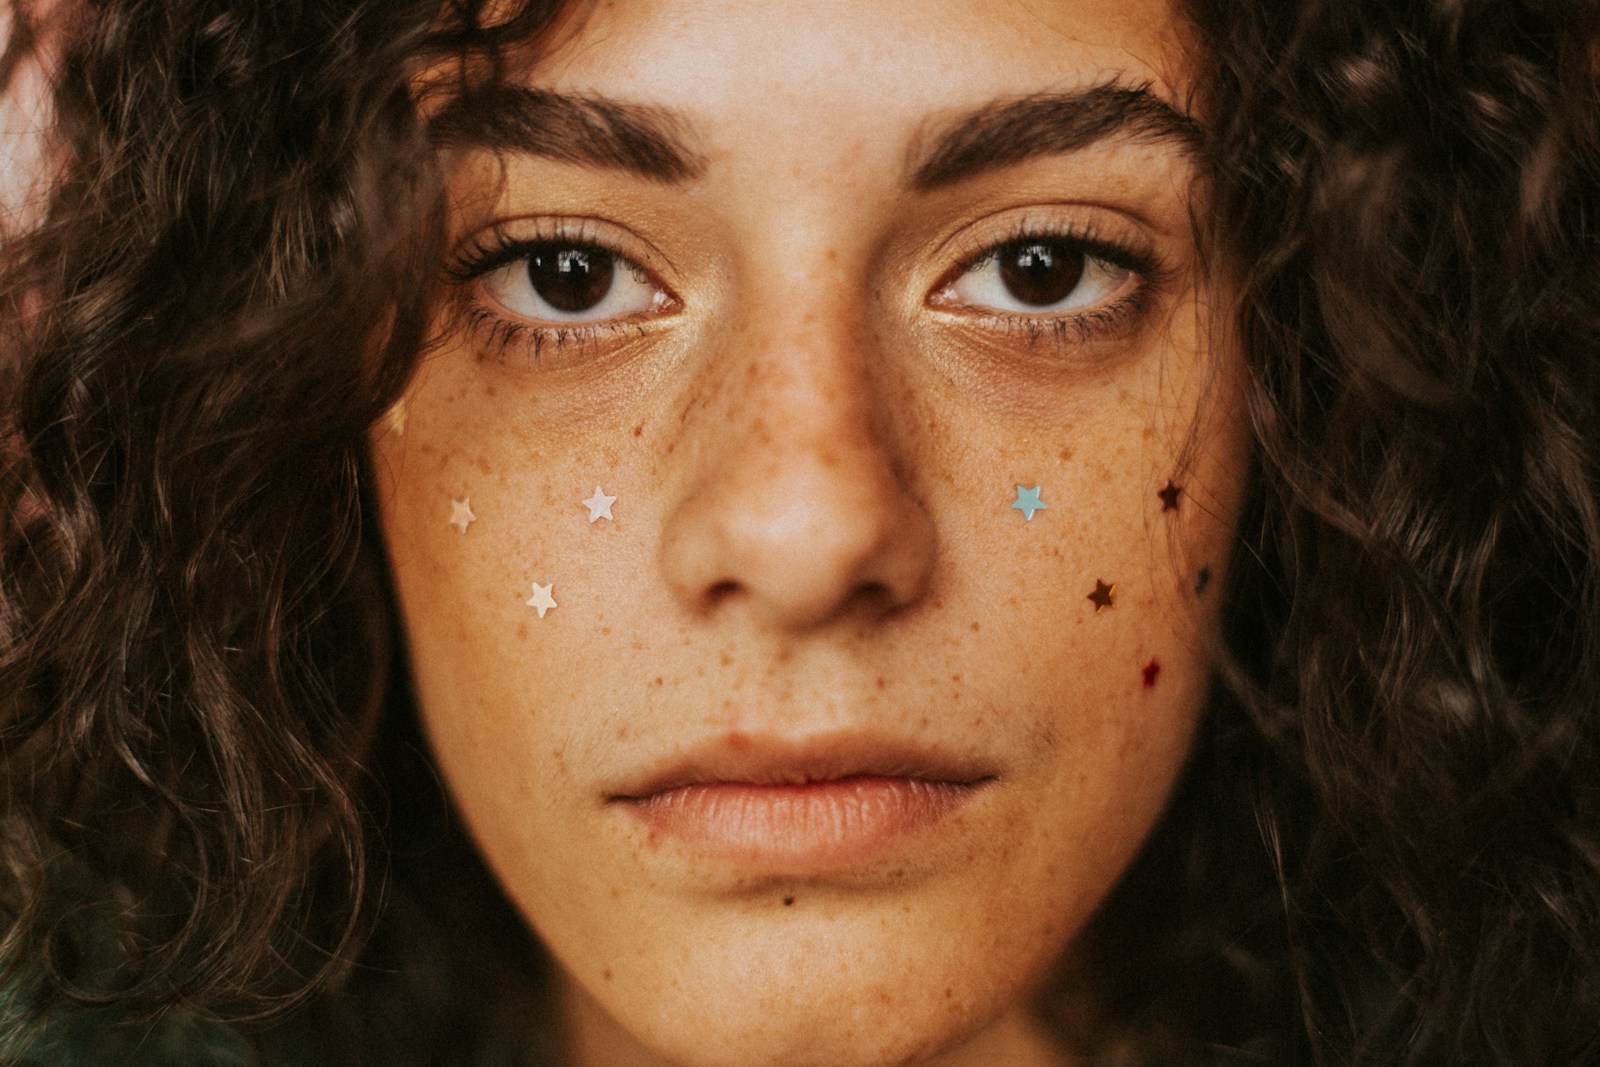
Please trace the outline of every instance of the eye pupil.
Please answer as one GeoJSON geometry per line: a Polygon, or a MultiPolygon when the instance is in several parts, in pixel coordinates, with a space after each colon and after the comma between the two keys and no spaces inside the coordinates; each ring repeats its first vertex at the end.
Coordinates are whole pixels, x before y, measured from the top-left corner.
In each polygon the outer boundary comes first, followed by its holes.
{"type": "Polygon", "coordinates": [[[527,270],[530,284],[540,297],[559,311],[573,313],[587,311],[598,305],[612,289],[616,271],[616,258],[601,248],[551,244],[539,246],[527,257],[527,270]]]}
{"type": "Polygon", "coordinates": [[[1042,307],[1055,304],[1069,296],[1082,280],[1085,268],[1085,255],[1059,242],[1026,241],[1004,246],[998,253],[1000,278],[1010,295],[1025,304],[1042,307]]]}

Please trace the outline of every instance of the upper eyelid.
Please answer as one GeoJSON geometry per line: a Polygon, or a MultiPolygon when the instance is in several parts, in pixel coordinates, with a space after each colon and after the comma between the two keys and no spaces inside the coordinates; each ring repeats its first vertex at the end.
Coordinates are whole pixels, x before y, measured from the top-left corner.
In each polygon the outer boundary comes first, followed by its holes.
{"type": "Polygon", "coordinates": [[[1154,270],[1164,270],[1166,265],[1158,253],[1159,239],[1150,234],[1150,225],[1138,215],[1123,208],[1090,202],[1072,200],[1000,207],[964,221],[925,248],[927,260],[966,263],[1015,239],[1052,237],[1101,246],[1147,263],[1154,270]]]}
{"type": "MultiPolygon", "coordinates": [[[[924,306],[949,313],[973,314],[979,313],[993,317],[1040,318],[1053,317],[1049,312],[1035,316],[973,306],[967,311],[958,310],[961,306],[934,300],[962,275],[983,266],[1009,244],[1031,239],[1064,241],[1084,247],[1086,254],[1136,274],[1141,280],[1138,290],[1148,297],[1165,289],[1172,273],[1151,248],[1133,246],[1094,235],[1092,230],[1085,232],[1062,226],[1032,228],[1025,221],[1014,235],[972,241],[977,251],[964,254],[942,273],[921,299],[924,306]]],[[[1067,314],[1092,313],[1093,309],[1081,309],[1067,314]]]]}
{"type": "Polygon", "coordinates": [[[445,260],[445,272],[460,280],[469,280],[486,272],[482,264],[474,265],[471,272],[461,274],[455,269],[475,258],[474,253],[494,244],[504,244],[511,252],[496,266],[522,258],[514,253],[515,247],[550,242],[567,242],[599,248],[650,275],[653,281],[673,295],[673,288],[663,276],[676,272],[672,261],[652,243],[626,228],[598,217],[562,215],[558,216],[527,216],[495,221],[476,227],[453,245],[445,260]]]}
{"type": "Polygon", "coordinates": [[[1159,271],[1158,267],[1149,262],[1149,257],[1141,252],[1099,239],[1070,233],[1041,232],[1023,234],[1015,237],[1003,239],[987,245],[974,254],[959,261],[948,277],[954,277],[957,272],[973,270],[991,261],[1004,249],[1010,246],[1030,242],[1047,243],[1056,242],[1078,247],[1086,255],[1111,265],[1143,275],[1159,271]]]}

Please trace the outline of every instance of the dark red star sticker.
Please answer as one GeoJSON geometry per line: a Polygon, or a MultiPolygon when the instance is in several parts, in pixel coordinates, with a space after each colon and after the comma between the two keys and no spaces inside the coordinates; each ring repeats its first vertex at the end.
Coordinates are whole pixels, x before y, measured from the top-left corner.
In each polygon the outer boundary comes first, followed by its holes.
{"type": "Polygon", "coordinates": [[[1158,660],[1153,657],[1141,670],[1144,688],[1155,688],[1161,668],[1158,660]]]}
{"type": "Polygon", "coordinates": [[[1184,488],[1169,479],[1164,488],[1158,491],[1158,496],[1162,501],[1162,512],[1178,510],[1181,496],[1184,488]]]}
{"type": "Polygon", "coordinates": [[[1107,608],[1114,606],[1116,585],[1115,583],[1108,584],[1101,580],[1097,579],[1094,591],[1087,595],[1088,599],[1096,605],[1096,615],[1107,608]]]}

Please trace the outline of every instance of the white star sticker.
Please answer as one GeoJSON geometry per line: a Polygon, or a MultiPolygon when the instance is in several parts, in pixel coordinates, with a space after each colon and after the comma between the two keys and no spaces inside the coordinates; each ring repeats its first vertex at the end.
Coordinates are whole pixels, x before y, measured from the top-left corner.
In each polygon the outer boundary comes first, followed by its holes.
{"type": "Polygon", "coordinates": [[[470,506],[470,497],[460,499],[452,499],[452,512],[449,522],[458,528],[461,533],[465,534],[469,525],[477,519],[470,506]]]}
{"type": "Polygon", "coordinates": [[[618,497],[605,495],[603,490],[598,484],[592,496],[581,503],[589,509],[589,520],[591,524],[602,518],[612,520],[611,507],[618,497]]]}
{"type": "Polygon", "coordinates": [[[532,585],[533,595],[524,603],[537,610],[539,618],[543,619],[549,610],[558,606],[552,595],[553,583],[541,585],[535,581],[532,585]]]}

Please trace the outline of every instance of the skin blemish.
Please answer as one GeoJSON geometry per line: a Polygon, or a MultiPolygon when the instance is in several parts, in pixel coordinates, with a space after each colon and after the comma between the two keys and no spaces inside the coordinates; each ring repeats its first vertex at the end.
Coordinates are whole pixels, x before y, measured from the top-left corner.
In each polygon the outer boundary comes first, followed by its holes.
{"type": "Polygon", "coordinates": [[[1153,689],[1156,685],[1162,667],[1157,659],[1153,657],[1141,670],[1143,685],[1145,689],[1153,689]]]}
{"type": "Polygon", "coordinates": [[[1212,572],[1209,565],[1203,565],[1198,572],[1195,584],[1195,592],[1197,596],[1204,594],[1209,586],[1212,578],[1212,572]]]}
{"type": "Polygon", "coordinates": [[[876,688],[880,691],[886,689],[886,679],[882,676],[878,676],[875,681],[876,688]]]}
{"type": "Polygon", "coordinates": [[[789,895],[783,898],[783,903],[785,907],[790,907],[794,905],[796,897],[789,895]]]}

